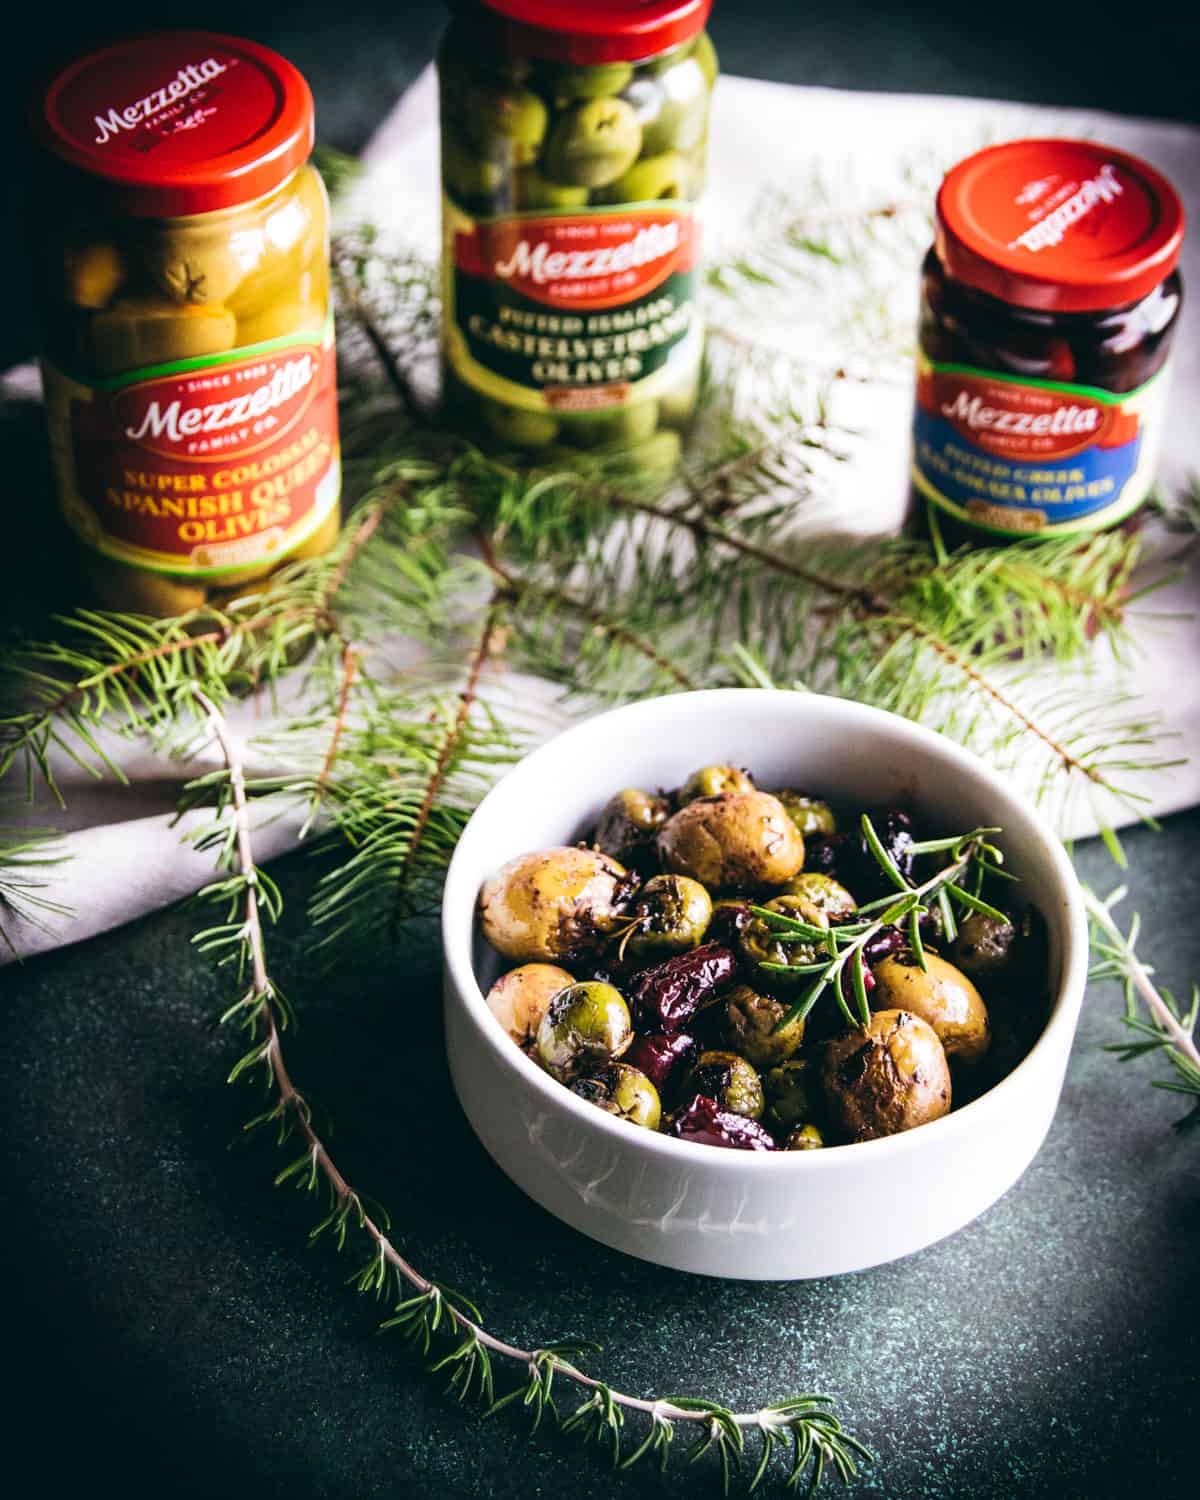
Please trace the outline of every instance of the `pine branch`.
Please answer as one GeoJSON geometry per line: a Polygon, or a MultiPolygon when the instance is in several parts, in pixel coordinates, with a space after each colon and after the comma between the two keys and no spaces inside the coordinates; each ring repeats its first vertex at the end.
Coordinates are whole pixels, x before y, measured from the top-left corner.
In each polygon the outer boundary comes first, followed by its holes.
{"type": "Polygon", "coordinates": [[[327,1194],[328,1210],[309,1238],[331,1237],[341,1251],[353,1236],[367,1240],[371,1258],[354,1279],[360,1292],[396,1296],[393,1313],[381,1326],[397,1329],[430,1360],[430,1372],[449,1372],[450,1391],[460,1399],[479,1399],[491,1415],[520,1399],[534,1411],[534,1428],[548,1414],[565,1430],[607,1445],[613,1464],[628,1467],[653,1451],[664,1461],[676,1426],[698,1427],[700,1437],[686,1456],[691,1460],[716,1447],[726,1488],[750,1432],[759,1436],[763,1449],[753,1482],[757,1487],[777,1449],[789,1440],[793,1451],[784,1483],[794,1488],[808,1471],[811,1490],[818,1484],[828,1463],[846,1484],[872,1455],[842,1427],[825,1396],[803,1395],[753,1412],[738,1413],[718,1403],[686,1397],[645,1398],[619,1392],[574,1362],[593,1346],[559,1342],[525,1350],[489,1332],[473,1302],[419,1272],[396,1246],[386,1214],[372,1209],[339,1168],[314,1125],[312,1106],[294,1083],[283,1055],[285,1012],[266,960],[265,921],[279,918],[278,892],[254,863],[245,775],[234,743],[216,705],[199,690],[193,690],[225,762],[230,796],[219,826],[199,836],[223,850],[222,865],[233,872],[201,894],[226,908],[226,922],[199,935],[198,946],[249,977],[249,985],[224,1015],[248,1032],[252,1045],[230,1072],[230,1081],[264,1071],[277,1102],[250,1126],[273,1125],[281,1143],[295,1133],[304,1149],[277,1174],[276,1182],[327,1194]],[[498,1357],[524,1371],[525,1386],[496,1399],[492,1363],[498,1357]],[[643,1416],[649,1423],[645,1440],[628,1454],[621,1449],[626,1413],[643,1416]],[[583,1392],[575,1409],[560,1418],[550,1391],[555,1381],[583,1392]]]}
{"type": "Polygon", "coordinates": [[[71,915],[70,909],[44,893],[53,887],[53,881],[45,873],[64,862],[66,856],[58,847],[61,836],[56,829],[27,827],[11,828],[0,827],[0,943],[14,958],[20,956],[5,919],[17,921],[44,933],[52,932],[57,921],[71,915]]]}

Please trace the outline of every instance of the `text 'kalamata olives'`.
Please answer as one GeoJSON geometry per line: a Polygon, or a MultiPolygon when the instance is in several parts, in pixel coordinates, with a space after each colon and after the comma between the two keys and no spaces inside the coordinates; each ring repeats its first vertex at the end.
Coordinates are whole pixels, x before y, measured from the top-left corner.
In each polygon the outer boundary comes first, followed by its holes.
{"type": "Polygon", "coordinates": [[[712,942],[637,973],[629,983],[628,994],[641,1022],[663,1032],[671,1033],[683,1029],[703,1004],[715,997],[721,988],[732,981],[737,971],[737,962],[732,951],[712,942]]]}

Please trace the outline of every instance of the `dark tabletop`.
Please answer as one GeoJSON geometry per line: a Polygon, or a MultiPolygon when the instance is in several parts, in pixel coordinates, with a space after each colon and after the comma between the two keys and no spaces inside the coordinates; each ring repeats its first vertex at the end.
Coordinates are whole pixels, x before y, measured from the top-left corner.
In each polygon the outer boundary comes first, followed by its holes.
{"type": "MultiPolygon", "coordinates": [[[[300,1013],[288,1050],[298,1080],[337,1121],[336,1156],[353,1180],[391,1208],[395,1241],[422,1270],[477,1297],[493,1330],[529,1345],[575,1334],[605,1345],[593,1368],[624,1390],[715,1395],[746,1408],[798,1389],[823,1389],[882,1461],[858,1492],[915,1500],[1099,1500],[1151,1490],[1159,1500],[1196,1495],[1196,1258],[1200,1237],[1200,1139],[1172,1133],[1178,1103],[1149,1085],[1164,1063],[1119,1064],[1102,1049],[1120,1038],[1120,996],[1109,986],[1090,989],[1055,1126],[1029,1173],[999,1204],[961,1234],[906,1261],[848,1278],[799,1284],[723,1284],[656,1269],[593,1245],[528,1203],[487,1160],[456,1108],[445,1072],[435,969],[380,945],[320,973],[307,949],[302,910],[316,867],[298,856],[279,868],[289,908],[272,948],[277,975],[300,1013]]],[[[269,1185],[280,1159],[239,1137],[256,1098],[222,1085],[238,1043],[214,1025],[228,988],[189,947],[196,914],[170,912],[0,974],[0,1128],[8,1155],[0,1195],[0,1271],[6,1291],[7,1471],[26,1474],[12,1493],[54,1497],[118,1485],[125,1494],[346,1500],[364,1495],[613,1497],[715,1491],[710,1475],[666,1485],[651,1470],[620,1476],[550,1432],[528,1442],[510,1415],[482,1426],[448,1400],[392,1338],[371,1338],[377,1310],[342,1285],[354,1265],[304,1245],[314,1205],[269,1185]]],[[[1196,28],[1176,21],[1116,46],[1104,14],[1004,6],[969,15],[959,4],[807,6],[725,2],[713,28],[727,68],[787,81],[952,92],[1193,118],[1196,28]]],[[[313,80],[323,138],[355,149],[428,57],[440,23],[437,5],[299,2],[287,8],[216,6],[166,19],[246,32],[286,51],[313,80]]],[[[1081,874],[1104,892],[1125,877],[1161,980],[1184,993],[1200,969],[1200,811],[1127,835],[1131,872],[1122,878],[1098,844],[1079,851],[1081,874]]],[[[61,14],[29,17],[29,47],[6,55],[7,95],[66,38],[61,14]]],[[[148,5],[96,11],[71,37],[164,20],[148,5]]],[[[5,325],[5,359],[29,352],[19,311],[5,325]]]]}

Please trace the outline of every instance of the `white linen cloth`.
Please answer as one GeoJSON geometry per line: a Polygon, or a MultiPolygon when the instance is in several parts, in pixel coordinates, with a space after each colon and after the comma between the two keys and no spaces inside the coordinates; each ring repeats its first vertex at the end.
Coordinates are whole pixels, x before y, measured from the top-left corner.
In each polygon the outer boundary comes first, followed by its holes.
{"type": "MultiPolygon", "coordinates": [[[[967,99],[846,92],[724,77],[717,88],[711,137],[710,188],[705,210],[707,244],[726,249],[748,236],[755,206],[766,188],[802,191],[816,171],[843,190],[848,201],[880,202],[905,192],[905,168],[920,159],[946,166],[987,141],[1036,134],[1088,135],[1145,157],[1175,182],[1193,219],[1200,213],[1200,129],[1097,112],[1067,112],[967,99]]],[[[132,784],[122,787],[109,777],[93,782],[62,757],[60,779],[68,806],[60,813],[44,797],[32,811],[4,805],[0,818],[62,829],[64,862],[44,870],[45,894],[71,910],[47,932],[6,918],[6,926],[24,956],[80,940],[189,895],[212,878],[211,857],[182,842],[198,817],[175,822],[172,811],[182,782],[219,763],[211,746],[186,761],[168,759],[135,745],[113,748],[132,784]]],[[[1200,600],[1195,579],[1156,594],[1150,606],[1158,617],[1135,625],[1144,707],[1178,736],[1169,749],[1188,763],[1145,780],[1150,810],[1163,814],[1200,801],[1200,600]]],[[[440,212],[435,81],[430,67],[384,120],[365,153],[365,171],[342,206],[343,223],[368,220],[435,255],[440,212]]],[[[874,533],[894,526],[905,505],[911,392],[902,382],[871,388],[859,421],[869,432],[841,473],[842,523],[874,533]]],[[[1200,470],[1196,415],[1200,386],[1200,307],[1192,300],[1177,331],[1168,424],[1163,447],[1162,478],[1172,488],[1200,470]]],[[[236,706],[230,720],[252,772],[271,769],[253,742],[269,725],[260,703],[236,706]]],[[[299,816],[265,822],[256,839],[259,859],[269,859],[296,844],[299,816]]],[[[894,292],[911,304],[917,284],[917,262],[896,261],[894,292]]],[[[1193,231],[1184,251],[1184,282],[1200,289],[1200,232],[1193,231]]],[[[552,694],[545,683],[509,684],[540,704],[539,720],[550,725],[552,694]]],[[[786,350],[799,334],[773,309],[772,337],[786,350]]],[[[1064,833],[1083,837],[1096,829],[1082,807],[1064,833]]],[[[36,376],[21,370],[8,377],[19,389],[36,376]]]]}

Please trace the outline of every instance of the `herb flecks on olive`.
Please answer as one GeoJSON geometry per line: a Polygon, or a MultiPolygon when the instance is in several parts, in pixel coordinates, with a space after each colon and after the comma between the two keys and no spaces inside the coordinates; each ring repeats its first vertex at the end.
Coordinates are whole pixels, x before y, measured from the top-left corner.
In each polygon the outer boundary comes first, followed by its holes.
{"type": "Polygon", "coordinates": [[[795,793],[827,813],[807,839],[779,798],[758,790],[750,770],[717,763],[699,768],[674,789],[624,788],[605,802],[589,842],[520,855],[486,881],[480,899],[480,926],[493,945],[517,964],[493,984],[487,1002],[499,1025],[557,1080],[612,1115],[693,1143],[754,1150],[832,1149],[918,1127],[976,1099],[1013,1069],[1033,1046],[1050,1011],[1044,922],[1001,872],[986,829],[947,839],[915,827],[913,814],[889,807],[865,814],[795,793]],[[958,911],[956,937],[943,958],[942,893],[958,911]],[[999,897],[1011,905],[1003,918],[979,910],[999,897]],[[898,890],[888,862],[910,883],[908,895],[898,890]],[[680,854],[696,860],[686,871],[676,868],[680,854]],[[882,879],[887,899],[871,906],[882,879]]]}
{"type": "Polygon", "coordinates": [[[691,801],[682,807],[667,821],[656,840],[663,865],[673,873],[686,874],[716,891],[753,891],[781,884],[796,875],[804,863],[804,842],[792,821],[775,798],[760,791],[724,793],[691,801]]]}
{"type": "Polygon", "coordinates": [[[827,1043],[821,1071],[826,1112],[840,1139],[847,1142],[863,1141],[911,1129],[944,1116],[951,1108],[951,1079],[945,1053],[933,1028],[916,1016],[901,1010],[876,1011],[867,1029],[852,1029],[827,1043]]]}
{"type": "Polygon", "coordinates": [[[633,1034],[629,1011],[624,998],[614,986],[596,981],[575,984],[557,993],[551,1000],[539,1025],[536,1040],[536,1055],[543,1068],[562,1083],[579,1074],[617,1060],[631,1045],[633,1034]]]}
{"type": "Polygon", "coordinates": [[[577,1096],[605,1111],[631,1123],[654,1131],[658,1130],[661,1118],[661,1102],[655,1085],[647,1075],[636,1067],[623,1062],[617,1062],[601,1069],[574,1078],[568,1086],[577,1096]]]}
{"type": "Polygon", "coordinates": [[[888,957],[873,969],[876,987],[871,999],[874,1007],[881,1010],[896,1009],[910,1012],[929,1024],[936,1033],[948,1058],[957,1062],[974,1063],[982,1057],[990,1045],[990,1032],[987,1008],[974,984],[959,969],[926,949],[924,970],[914,958],[888,957]]]}
{"type": "Polygon", "coordinates": [[[805,838],[830,835],[837,832],[836,820],[832,810],[827,803],[793,789],[780,789],[774,793],[805,838]]]}
{"type": "Polygon", "coordinates": [[[626,872],[618,862],[596,850],[563,847],[517,856],[486,882],[480,895],[480,916],[485,937],[503,956],[520,961],[555,961],[598,951],[616,917],[626,872]]]}
{"type": "Polygon", "coordinates": [[[554,995],[576,983],[575,978],[568,970],[550,964],[530,963],[509,971],[494,983],[486,997],[489,1008],[512,1040],[525,1051],[530,1051],[534,1045],[540,1023],[554,995]]]}

